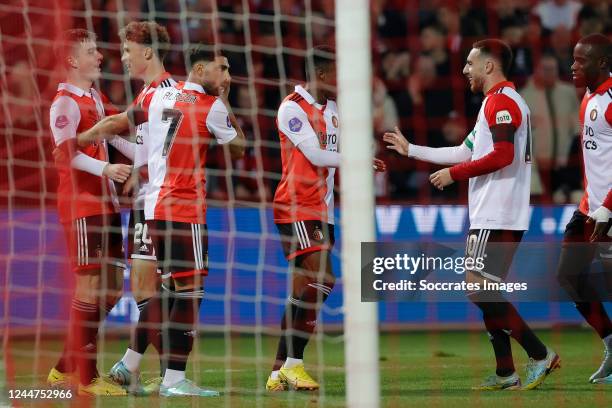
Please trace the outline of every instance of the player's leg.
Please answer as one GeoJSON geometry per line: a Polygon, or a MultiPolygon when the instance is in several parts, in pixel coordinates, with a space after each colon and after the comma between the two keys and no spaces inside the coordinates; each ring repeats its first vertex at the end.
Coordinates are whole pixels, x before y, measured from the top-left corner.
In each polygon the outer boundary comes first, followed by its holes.
{"type": "MultiPolygon", "coordinates": [[[[525,349],[531,361],[543,363],[550,363],[555,369],[558,364],[558,357],[543,344],[522,318],[514,306],[505,299],[501,292],[481,290],[468,294],[468,298],[482,311],[484,323],[489,333],[496,357],[497,365],[495,376],[487,379],[478,389],[488,390],[499,389],[515,389],[520,387],[520,380],[514,369],[509,337],[514,338],[525,349]]],[[[484,280],[500,282],[504,281],[509,270],[514,255],[522,236],[522,231],[477,230],[469,232],[467,255],[474,258],[483,257],[484,269],[476,271],[469,271],[466,276],[468,282],[479,283],[480,287],[484,289],[484,280]]],[[[528,378],[527,386],[535,387],[544,379],[538,377],[538,384],[533,385],[533,378],[528,378]]],[[[535,370],[528,369],[528,374],[535,370]]]]}
{"type": "MultiPolygon", "coordinates": [[[[165,343],[163,347],[168,350],[168,355],[165,372],[159,390],[160,396],[199,396],[203,397],[218,396],[219,392],[201,388],[186,378],[185,374],[187,362],[193,347],[194,339],[197,335],[197,327],[199,316],[199,311],[204,291],[203,286],[204,278],[208,273],[208,239],[206,225],[176,222],[156,221],[156,239],[162,241],[164,245],[156,245],[159,249],[158,256],[163,276],[170,275],[175,290],[170,290],[173,302],[168,319],[162,322],[162,341],[165,343]]],[[[163,283],[165,288],[169,288],[168,284],[163,283]]]]}
{"type": "Polygon", "coordinates": [[[107,246],[111,216],[92,216],[79,219],[67,228],[73,257],[74,270],[76,274],[76,284],[71,306],[67,360],[71,361],[74,371],[78,370],[79,394],[108,395],[125,395],[125,391],[99,377],[96,366],[97,354],[97,336],[100,323],[112,308],[121,295],[122,277],[122,269],[114,267],[108,267],[107,246]]]}
{"type": "Polygon", "coordinates": [[[152,236],[154,227],[153,221],[145,222],[143,212],[135,210],[131,214],[131,218],[129,230],[131,237],[129,247],[131,254],[131,287],[140,312],[138,321],[133,331],[132,339],[121,360],[114,364],[109,373],[110,377],[116,382],[127,388],[132,393],[141,394],[145,392],[140,383],[140,363],[149,344],[153,343],[160,356],[160,370],[164,370],[161,366],[162,359],[161,338],[160,333],[162,317],[162,305],[160,289],[160,281],[157,270],[156,246],[152,236]]]}
{"type": "Polygon", "coordinates": [[[281,323],[281,335],[273,368],[265,388],[272,391],[284,390],[287,380],[292,387],[298,389],[316,389],[319,385],[304,371],[303,358],[304,350],[316,326],[317,315],[322,305],[330,294],[335,282],[331,264],[331,256],[329,250],[333,246],[334,240],[333,226],[317,221],[305,221],[289,224],[291,229],[279,224],[279,230],[284,238],[284,248],[292,267],[292,291],[287,303],[281,323]],[[297,244],[293,241],[297,238],[297,244]]]}
{"type": "MultiPolygon", "coordinates": [[[[143,210],[132,210],[133,227],[131,231],[131,238],[132,256],[145,255],[146,259],[134,259],[130,275],[132,292],[140,312],[139,325],[135,331],[132,343],[139,350],[145,350],[148,344],[152,344],[160,355],[161,364],[161,338],[157,329],[160,325],[162,310],[162,303],[159,296],[160,278],[154,256],[150,251],[151,243],[150,237],[146,229],[143,210]]],[[[165,308],[167,314],[170,308],[165,308]]]]}
{"type": "MultiPolygon", "coordinates": [[[[589,382],[605,382],[607,378],[612,378],[612,323],[600,298],[594,289],[589,287],[589,281],[585,280],[596,252],[599,248],[598,244],[593,244],[588,241],[593,230],[592,226],[586,223],[587,217],[577,210],[566,227],[563,245],[557,270],[557,277],[560,284],[573,300],[578,311],[604,342],[604,358],[598,370],[590,376],[589,382]]],[[[606,275],[611,273],[612,269],[604,256],[602,260],[606,275]]],[[[604,245],[604,249],[608,246],[604,245]]]]}

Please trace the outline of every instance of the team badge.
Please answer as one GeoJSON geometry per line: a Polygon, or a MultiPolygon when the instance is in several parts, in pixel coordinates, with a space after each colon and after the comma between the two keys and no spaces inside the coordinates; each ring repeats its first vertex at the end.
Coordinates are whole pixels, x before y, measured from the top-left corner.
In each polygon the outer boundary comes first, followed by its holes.
{"type": "Polygon", "coordinates": [[[293,132],[299,132],[301,129],[303,125],[302,121],[299,118],[295,117],[291,119],[288,121],[289,129],[293,132]]]}
{"type": "Polygon", "coordinates": [[[338,128],[338,119],[334,114],[332,117],[332,123],[335,128],[338,128]]]}
{"type": "Polygon", "coordinates": [[[598,110],[594,109],[590,112],[590,117],[591,121],[595,121],[597,117],[597,111],[598,110]]]}
{"type": "Polygon", "coordinates": [[[57,117],[55,123],[55,127],[62,129],[66,127],[69,123],[67,116],[63,115],[61,115],[57,117]]]}
{"type": "Polygon", "coordinates": [[[315,228],[312,234],[313,238],[319,241],[323,241],[324,237],[324,236],[321,230],[317,227],[318,228],[315,228]]]}

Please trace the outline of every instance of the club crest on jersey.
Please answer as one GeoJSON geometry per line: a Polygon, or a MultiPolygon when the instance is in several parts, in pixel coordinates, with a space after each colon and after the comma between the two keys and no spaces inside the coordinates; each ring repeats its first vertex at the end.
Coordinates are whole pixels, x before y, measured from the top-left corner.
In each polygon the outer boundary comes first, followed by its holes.
{"type": "Polygon", "coordinates": [[[496,113],[496,124],[508,124],[512,122],[512,118],[508,110],[503,110],[496,113]]]}
{"type": "Polygon", "coordinates": [[[61,115],[57,117],[55,123],[55,127],[62,129],[66,127],[69,123],[69,121],[66,115],[61,115]]]}
{"type": "Polygon", "coordinates": [[[324,236],[321,230],[317,227],[318,228],[315,228],[312,234],[313,238],[318,241],[323,241],[324,237],[324,236]]]}
{"type": "Polygon", "coordinates": [[[338,119],[334,114],[332,117],[332,123],[335,128],[338,128],[338,119]]]}
{"type": "Polygon", "coordinates": [[[590,115],[589,114],[590,118],[591,121],[595,121],[597,117],[598,114],[596,109],[592,109],[594,110],[591,110],[590,115]]]}
{"type": "Polygon", "coordinates": [[[291,119],[290,119],[288,123],[290,131],[296,132],[300,131],[303,125],[302,121],[299,118],[295,117],[291,119]]]}

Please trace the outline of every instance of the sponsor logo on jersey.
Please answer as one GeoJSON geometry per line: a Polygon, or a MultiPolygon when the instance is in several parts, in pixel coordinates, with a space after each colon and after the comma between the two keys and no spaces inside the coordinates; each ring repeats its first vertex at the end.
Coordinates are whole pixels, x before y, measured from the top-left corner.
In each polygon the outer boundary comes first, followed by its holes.
{"type": "Polygon", "coordinates": [[[496,113],[496,124],[501,124],[510,123],[512,122],[512,118],[508,110],[503,110],[496,113]]]}
{"type": "Polygon", "coordinates": [[[334,114],[332,117],[332,123],[335,128],[338,128],[338,119],[334,114]]]}
{"type": "Polygon", "coordinates": [[[62,129],[66,127],[69,123],[67,116],[63,115],[61,115],[57,117],[55,123],[55,127],[62,129]]]}
{"type": "Polygon", "coordinates": [[[289,129],[293,132],[299,132],[301,129],[303,125],[302,121],[299,118],[295,117],[291,119],[288,121],[289,129]]]}
{"type": "Polygon", "coordinates": [[[591,121],[595,121],[597,117],[597,111],[596,109],[592,109],[589,116],[590,116],[591,121]]]}
{"type": "Polygon", "coordinates": [[[140,252],[147,252],[148,250],[148,248],[146,244],[143,244],[139,249],[140,252]]]}

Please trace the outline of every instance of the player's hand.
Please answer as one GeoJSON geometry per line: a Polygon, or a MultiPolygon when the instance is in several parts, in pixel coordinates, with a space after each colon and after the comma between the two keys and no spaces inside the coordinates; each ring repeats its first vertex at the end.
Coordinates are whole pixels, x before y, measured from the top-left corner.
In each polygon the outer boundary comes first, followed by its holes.
{"type": "Polygon", "coordinates": [[[68,160],[66,155],[60,148],[56,147],[52,152],[53,157],[56,164],[60,163],[64,163],[68,160]]]}
{"type": "Polygon", "coordinates": [[[612,216],[612,211],[603,206],[601,206],[590,215],[587,220],[587,223],[595,223],[594,231],[591,235],[590,240],[591,242],[595,242],[599,240],[605,236],[610,228],[610,219],[612,216]]]}
{"type": "Polygon", "coordinates": [[[127,180],[123,185],[122,194],[124,196],[132,197],[134,193],[138,190],[139,186],[139,178],[137,173],[139,172],[135,171],[127,180]]]}
{"type": "Polygon", "coordinates": [[[104,167],[103,174],[114,181],[122,183],[126,181],[130,175],[132,167],[130,165],[122,164],[109,164],[104,167]]]}
{"type": "Polygon", "coordinates": [[[409,144],[407,140],[400,131],[398,127],[395,127],[393,132],[388,132],[384,133],[383,137],[383,141],[390,144],[386,148],[389,149],[394,150],[400,154],[408,157],[409,144]]]}
{"type": "Polygon", "coordinates": [[[386,165],[386,164],[383,160],[375,158],[373,160],[373,169],[377,172],[385,172],[387,168],[386,165]]]}
{"type": "Polygon", "coordinates": [[[226,101],[228,100],[230,89],[231,83],[231,79],[228,80],[223,82],[221,86],[219,88],[219,97],[220,97],[226,101]]]}
{"type": "Polygon", "coordinates": [[[430,175],[429,179],[432,185],[433,185],[440,190],[443,190],[443,188],[453,183],[454,181],[451,176],[449,168],[444,168],[430,175]]]}

